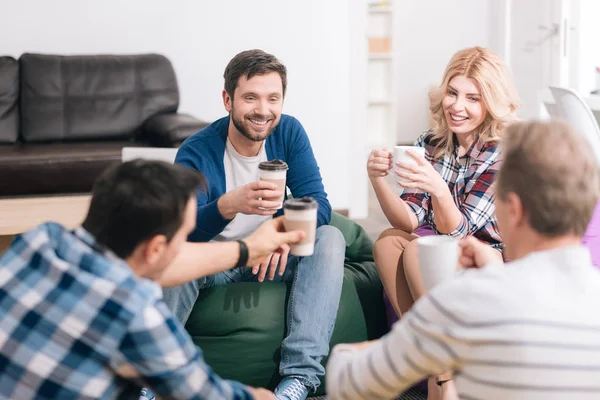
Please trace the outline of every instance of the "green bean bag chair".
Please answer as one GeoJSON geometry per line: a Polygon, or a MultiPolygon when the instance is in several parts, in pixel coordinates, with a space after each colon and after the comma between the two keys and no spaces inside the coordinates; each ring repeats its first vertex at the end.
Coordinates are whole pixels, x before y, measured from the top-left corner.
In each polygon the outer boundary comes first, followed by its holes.
{"type": "MultiPolygon", "coordinates": [[[[251,386],[274,389],[281,379],[278,372],[281,343],[286,333],[286,308],[290,284],[266,282],[262,283],[240,283],[206,289],[202,291],[186,325],[188,331],[196,345],[200,347],[208,364],[222,377],[238,381],[251,386]]],[[[379,338],[387,331],[386,320],[382,298],[382,286],[372,258],[372,241],[360,226],[337,213],[333,213],[331,224],[339,229],[344,235],[347,243],[345,265],[345,274],[340,304],[335,327],[330,344],[359,342],[379,338]]],[[[325,385],[322,381],[317,394],[324,394],[325,385]]]]}

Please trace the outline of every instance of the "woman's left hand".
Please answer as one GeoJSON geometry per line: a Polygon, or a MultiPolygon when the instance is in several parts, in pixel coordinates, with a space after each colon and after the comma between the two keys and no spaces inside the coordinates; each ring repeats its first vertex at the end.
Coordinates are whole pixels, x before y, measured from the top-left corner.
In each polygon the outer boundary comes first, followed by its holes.
{"type": "Polygon", "coordinates": [[[402,187],[410,189],[417,189],[430,194],[431,196],[436,197],[449,193],[449,189],[445,181],[427,160],[411,150],[407,150],[407,154],[415,160],[417,165],[413,163],[401,162],[397,163],[395,173],[397,177],[397,181],[402,187]]]}

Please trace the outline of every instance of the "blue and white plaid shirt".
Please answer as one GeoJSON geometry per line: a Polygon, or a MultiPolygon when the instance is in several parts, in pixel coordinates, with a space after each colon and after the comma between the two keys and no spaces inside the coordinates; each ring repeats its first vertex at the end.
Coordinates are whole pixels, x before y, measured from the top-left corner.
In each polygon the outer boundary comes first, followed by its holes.
{"type": "Polygon", "coordinates": [[[151,388],[157,396],[176,399],[249,399],[253,398],[240,383],[223,380],[214,374],[191,339],[164,304],[160,287],[154,282],[137,277],[126,263],[111,252],[97,246],[93,237],[81,227],[71,232],[54,223],[48,223],[15,238],[11,247],[0,259],[0,399],[94,399],[137,398],[142,385],[151,388]]]}

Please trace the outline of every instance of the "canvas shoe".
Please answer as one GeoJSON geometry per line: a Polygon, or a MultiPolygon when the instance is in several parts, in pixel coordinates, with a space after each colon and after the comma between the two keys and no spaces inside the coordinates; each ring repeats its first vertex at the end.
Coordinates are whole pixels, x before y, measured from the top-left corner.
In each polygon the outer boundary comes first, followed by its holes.
{"type": "Polygon", "coordinates": [[[138,400],[155,400],[155,396],[154,395],[149,389],[145,388],[144,387],[141,391],[140,395],[138,400]]]}
{"type": "Polygon", "coordinates": [[[308,397],[309,390],[300,380],[296,378],[289,377],[283,379],[280,383],[275,390],[274,394],[277,400],[304,400],[308,397]]]}

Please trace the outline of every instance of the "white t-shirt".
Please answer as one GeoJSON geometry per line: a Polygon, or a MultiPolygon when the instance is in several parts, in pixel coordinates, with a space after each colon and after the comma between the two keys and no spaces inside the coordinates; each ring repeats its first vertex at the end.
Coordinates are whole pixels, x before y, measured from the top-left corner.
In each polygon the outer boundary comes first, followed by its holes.
{"type": "MultiPolygon", "coordinates": [[[[229,139],[227,139],[224,157],[224,163],[226,186],[226,192],[229,192],[242,186],[259,180],[259,171],[258,166],[260,162],[267,161],[267,155],[264,146],[264,141],[257,156],[251,157],[246,157],[239,154],[232,145],[229,139]]],[[[265,221],[272,218],[273,216],[249,215],[238,213],[234,219],[228,224],[222,232],[213,239],[215,241],[227,241],[243,239],[253,232],[265,221]]]]}

